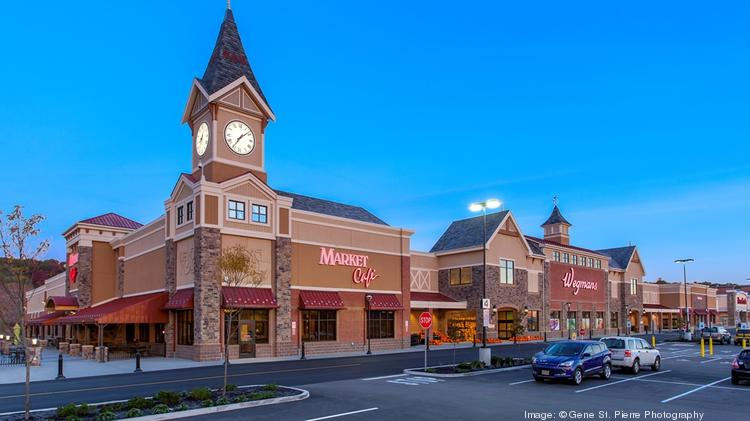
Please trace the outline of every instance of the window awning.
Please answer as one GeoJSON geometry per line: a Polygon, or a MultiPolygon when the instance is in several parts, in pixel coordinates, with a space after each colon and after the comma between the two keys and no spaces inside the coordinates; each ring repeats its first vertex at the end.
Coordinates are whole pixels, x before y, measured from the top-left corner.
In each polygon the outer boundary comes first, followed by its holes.
{"type": "Polygon", "coordinates": [[[707,310],[703,309],[691,309],[690,312],[694,314],[704,316],[708,314],[707,310]]]}
{"type": "Polygon", "coordinates": [[[270,288],[240,287],[230,287],[226,286],[222,288],[222,308],[276,308],[278,306],[272,291],[270,288]]]}
{"type": "Polygon", "coordinates": [[[85,308],[74,314],[58,319],[55,323],[64,324],[115,324],[138,323],[168,323],[168,313],[162,310],[168,299],[168,295],[165,291],[156,293],[148,294],[117,299],[94,307],[85,308]]]}
{"type": "Polygon", "coordinates": [[[680,311],[679,309],[666,307],[666,306],[658,304],[649,304],[643,303],[644,312],[649,313],[679,313],[680,311]]]}
{"type": "Polygon", "coordinates": [[[56,320],[66,315],[64,311],[57,311],[51,313],[45,314],[33,319],[29,320],[26,325],[50,325],[55,324],[56,320]]]}
{"type": "Polygon", "coordinates": [[[372,294],[372,300],[370,301],[369,308],[372,310],[399,310],[404,309],[400,302],[398,298],[395,294],[372,294]]]}
{"type": "Polygon", "coordinates": [[[186,310],[194,308],[194,288],[189,288],[176,291],[172,296],[167,302],[163,309],[166,310],[186,310]]]}
{"type": "Polygon", "coordinates": [[[309,310],[324,309],[339,309],[344,308],[344,304],[338,292],[332,291],[303,290],[305,291],[300,291],[300,297],[302,308],[309,310]]]}
{"type": "Polygon", "coordinates": [[[45,306],[46,310],[57,311],[71,311],[78,310],[79,306],[77,298],[73,296],[52,296],[47,299],[45,306]]]}
{"type": "Polygon", "coordinates": [[[417,292],[413,291],[411,294],[411,309],[467,309],[467,301],[458,301],[443,294],[436,292],[417,292]]]}

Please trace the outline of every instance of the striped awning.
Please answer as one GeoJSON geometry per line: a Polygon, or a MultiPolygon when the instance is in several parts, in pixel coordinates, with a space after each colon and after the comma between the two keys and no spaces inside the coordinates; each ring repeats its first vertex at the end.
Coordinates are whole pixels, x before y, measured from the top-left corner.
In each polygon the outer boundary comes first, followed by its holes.
{"type": "Polygon", "coordinates": [[[344,308],[344,304],[338,292],[332,291],[305,290],[300,292],[301,307],[309,310],[334,309],[339,309],[344,308]]]}
{"type": "Polygon", "coordinates": [[[168,313],[162,310],[168,299],[168,294],[164,292],[153,293],[117,299],[97,306],[85,308],[74,314],[55,320],[60,324],[115,324],[138,323],[168,323],[168,313]]]}
{"type": "Polygon", "coordinates": [[[278,305],[271,289],[269,288],[241,287],[230,287],[226,286],[222,288],[222,308],[276,308],[278,305]]]}
{"type": "Polygon", "coordinates": [[[169,299],[164,307],[165,310],[186,310],[194,308],[194,290],[191,286],[191,288],[184,289],[176,291],[169,299]]]}
{"type": "Polygon", "coordinates": [[[372,298],[368,307],[372,310],[399,310],[404,309],[400,302],[396,294],[370,294],[372,298]]]}
{"type": "Polygon", "coordinates": [[[56,320],[66,315],[64,311],[57,311],[51,313],[45,314],[30,320],[27,323],[27,325],[50,325],[55,324],[56,320]]]}

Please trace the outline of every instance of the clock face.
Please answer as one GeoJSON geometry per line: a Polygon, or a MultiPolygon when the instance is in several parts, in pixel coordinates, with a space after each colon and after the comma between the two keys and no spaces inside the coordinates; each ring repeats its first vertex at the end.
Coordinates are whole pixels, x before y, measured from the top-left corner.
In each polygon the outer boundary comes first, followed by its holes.
{"type": "Polygon", "coordinates": [[[243,122],[236,120],[230,122],[225,129],[225,140],[230,149],[236,153],[242,155],[247,155],[253,151],[255,144],[255,140],[254,135],[250,128],[243,122]]]}
{"type": "Polygon", "coordinates": [[[195,139],[195,143],[196,151],[199,156],[203,156],[207,148],[209,140],[209,129],[207,123],[203,122],[199,127],[195,139]]]}

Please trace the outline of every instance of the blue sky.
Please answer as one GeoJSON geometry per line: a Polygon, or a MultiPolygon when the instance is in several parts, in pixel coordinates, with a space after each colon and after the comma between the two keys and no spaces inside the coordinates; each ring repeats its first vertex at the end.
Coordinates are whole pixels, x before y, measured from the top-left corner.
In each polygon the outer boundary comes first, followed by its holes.
{"type": "MultiPolygon", "coordinates": [[[[650,278],[682,279],[674,258],[693,257],[690,280],[743,281],[750,276],[750,180],[748,110],[750,103],[749,7],[745,2],[662,1],[508,2],[379,1],[267,2],[234,0],[233,9],[251,64],[278,119],[267,131],[267,167],[272,187],[364,206],[391,224],[416,229],[412,247],[426,251],[452,220],[470,216],[469,202],[497,196],[513,211],[525,233],[537,236],[557,194],[563,214],[573,223],[572,242],[582,247],[601,248],[637,244],[650,278]]],[[[5,5],[0,21],[3,93],[0,105],[4,177],[0,209],[21,203],[30,212],[46,214],[43,235],[54,241],[49,256],[64,257],[63,231],[75,221],[112,210],[145,223],[159,216],[179,173],[190,169],[190,130],[179,122],[193,77],[203,75],[224,13],[224,0],[158,2],[13,2],[5,5]]]]}

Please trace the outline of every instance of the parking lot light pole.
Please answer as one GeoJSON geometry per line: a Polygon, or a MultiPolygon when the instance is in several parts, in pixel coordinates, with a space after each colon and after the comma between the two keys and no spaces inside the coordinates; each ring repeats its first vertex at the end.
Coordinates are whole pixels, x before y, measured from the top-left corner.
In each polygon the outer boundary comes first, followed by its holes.
{"type": "Polygon", "coordinates": [[[694,262],[694,258],[684,258],[682,259],[677,259],[673,262],[683,265],[683,277],[685,300],[685,331],[688,332],[690,325],[688,305],[688,292],[686,278],[686,264],[694,262]]]}
{"type": "Polygon", "coordinates": [[[571,337],[571,333],[569,321],[569,316],[571,305],[570,301],[565,304],[566,308],[566,322],[568,333],[568,338],[570,341],[571,337]]]}
{"type": "MultiPolygon", "coordinates": [[[[487,240],[486,229],[486,210],[500,208],[501,202],[496,199],[489,199],[482,202],[476,202],[469,205],[469,210],[473,212],[482,212],[483,226],[482,234],[483,242],[482,241],[483,249],[483,261],[482,272],[483,276],[482,289],[482,304],[486,298],[486,251],[487,249],[486,244],[487,240]]],[[[482,334],[482,348],[487,348],[487,328],[483,319],[482,334]]]]}
{"type": "Polygon", "coordinates": [[[367,308],[366,321],[366,326],[367,346],[367,350],[366,354],[371,356],[371,345],[370,320],[370,311],[371,303],[373,296],[369,294],[365,296],[367,308]]]}

